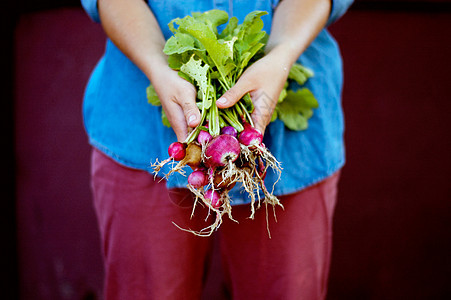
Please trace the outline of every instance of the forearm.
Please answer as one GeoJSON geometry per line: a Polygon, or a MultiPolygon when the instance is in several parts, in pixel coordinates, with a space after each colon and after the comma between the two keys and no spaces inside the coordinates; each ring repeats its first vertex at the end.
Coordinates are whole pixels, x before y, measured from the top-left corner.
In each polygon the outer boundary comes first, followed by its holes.
{"type": "Polygon", "coordinates": [[[151,81],[157,93],[163,108],[179,141],[184,141],[188,132],[188,125],[192,127],[197,126],[200,120],[200,113],[196,105],[196,91],[193,85],[179,76],[177,72],[171,69],[168,65],[166,56],[163,52],[165,40],[157,21],[151,10],[143,0],[99,0],[98,5],[100,19],[105,32],[113,42],[151,81]]]}
{"type": "Polygon", "coordinates": [[[283,63],[287,69],[295,62],[302,53],[310,44],[324,27],[328,19],[331,8],[331,0],[286,0],[281,1],[274,14],[271,32],[266,49],[267,53],[274,53],[283,58],[283,63]]]}
{"type": "Polygon", "coordinates": [[[103,29],[107,35],[118,48],[143,71],[148,78],[152,80],[154,70],[162,69],[161,67],[167,66],[166,57],[162,51],[165,43],[165,40],[158,24],[153,14],[147,5],[144,0],[129,0],[125,1],[117,0],[98,0],[99,13],[103,29]]]}

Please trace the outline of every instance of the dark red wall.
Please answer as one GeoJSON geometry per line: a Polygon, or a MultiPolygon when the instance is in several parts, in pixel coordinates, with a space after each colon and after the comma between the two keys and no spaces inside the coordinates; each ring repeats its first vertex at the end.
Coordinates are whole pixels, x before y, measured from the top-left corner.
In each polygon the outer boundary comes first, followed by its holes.
{"type": "MultiPolygon", "coordinates": [[[[346,16],[330,28],[341,45],[345,67],[345,84],[343,99],[346,121],[347,164],[344,168],[335,218],[334,248],[328,299],[445,299],[451,296],[449,284],[451,243],[450,235],[451,189],[448,183],[450,164],[450,127],[447,121],[451,106],[448,90],[451,65],[451,42],[449,32],[451,25],[451,12],[448,8],[423,10],[385,6],[377,4],[352,8],[346,16]]],[[[92,23],[80,8],[22,13],[15,29],[14,145],[15,161],[17,243],[21,299],[93,299],[101,294],[102,266],[96,225],[89,188],[89,147],[82,127],[81,102],[84,86],[91,70],[103,49],[104,37],[99,25],[92,23]]],[[[211,284],[207,295],[214,295],[216,286],[211,284]]],[[[10,288],[15,282],[12,275],[10,288]]]]}
{"type": "Polygon", "coordinates": [[[61,9],[22,14],[16,28],[15,93],[15,110],[16,196],[20,291],[21,299],[86,299],[101,294],[102,274],[102,261],[96,221],[91,201],[89,182],[89,160],[90,150],[82,125],[81,105],[84,88],[92,68],[102,53],[105,39],[100,26],[93,24],[80,8],[72,9],[61,9]]]}
{"type": "Polygon", "coordinates": [[[353,10],[330,29],[342,46],[345,70],[345,85],[343,98],[346,121],[347,164],[343,171],[335,222],[335,240],[330,286],[330,299],[443,299],[451,297],[451,287],[449,283],[451,268],[450,254],[451,250],[451,189],[449,171],[451,167],[451,127],[448,120],[451,107],[449,88],[451,61],[451,11],[440,12],[404,11],[369,11],[353,10]]]}

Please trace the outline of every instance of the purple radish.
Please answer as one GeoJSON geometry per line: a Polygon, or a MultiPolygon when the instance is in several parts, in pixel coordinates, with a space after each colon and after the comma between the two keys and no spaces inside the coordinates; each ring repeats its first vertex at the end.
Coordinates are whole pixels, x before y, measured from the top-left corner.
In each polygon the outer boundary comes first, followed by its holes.
{"type": "Polygon", "coordinates": [[[221,129],[221,134],[225,134],[230,135],[236,137],[237,135],[237,131],[234,127],[230,126],[226,126],[221,129]]]}

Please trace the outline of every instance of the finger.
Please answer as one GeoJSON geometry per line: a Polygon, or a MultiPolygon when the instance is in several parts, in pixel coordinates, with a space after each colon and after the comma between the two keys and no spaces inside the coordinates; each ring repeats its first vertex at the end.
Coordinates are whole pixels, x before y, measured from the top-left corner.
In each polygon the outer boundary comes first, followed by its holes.
{"type": "Polygon", "coordinates": [[[216,102],[217,106],[220,108],[227,108],[232,106],[237,102],[248,92],[249,92],[249,88],[247,84],[246,85],[246,81],[241,78],[236,84],[222,95],[216,102]]]}

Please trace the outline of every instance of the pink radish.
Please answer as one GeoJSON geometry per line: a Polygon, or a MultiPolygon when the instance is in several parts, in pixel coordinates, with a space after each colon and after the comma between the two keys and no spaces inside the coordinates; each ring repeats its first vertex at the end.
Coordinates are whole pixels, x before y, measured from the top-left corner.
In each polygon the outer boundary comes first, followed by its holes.
{"type": "Polygon", "coordinates": [[[200,130],[200,131],[197,138],[198,142],[202,145],[205,145],[212,140],[212,137],[209,132],[202,130],[200,130]]]}
{"type": "Polygon", "coordinates": [[[263,136],[261,132],[253,127],[249,124],[245,124],[244,127],[245,128],[240,134],[238,138],[239,142],[244,145],[246,146],[250,146],[259,145],[261,144],[263,140],[263,136]]]}
{"type": "Polygon", "coordinates": [[[213,208],[218,208],[221,206],[221,202],[220,198],[221,198],[220,194],[217,190],[211,189],[210,189],[205,192],[205,198],[209,201],[213,208]]]}
{"type": "Polygon", "coordinates": [[[188,177],[188,183],[193,187],[197,189],[198,189],[208,184],[208,177],[205,171],[206,170],[199,169],[197,169],[191,173],[188,177]]]}
{"type": "Polygon", "coordinates": [[[186,153],[186,145],[180,142],[173,142],[168,148],[168,153],[170,157],[177,161],[179,161],[183,159],[185,157],[186,153]]]}
{"type": "Polygon", "coordinates": [[[209,142],[207,146],[205,151],[206,163],[209,167],[213,168],[226,165],[230,162],[234,162],[238,158],[240,154],[240,145],[238,141],[234,136],[223,134],[216,137],[209,142]]]}

